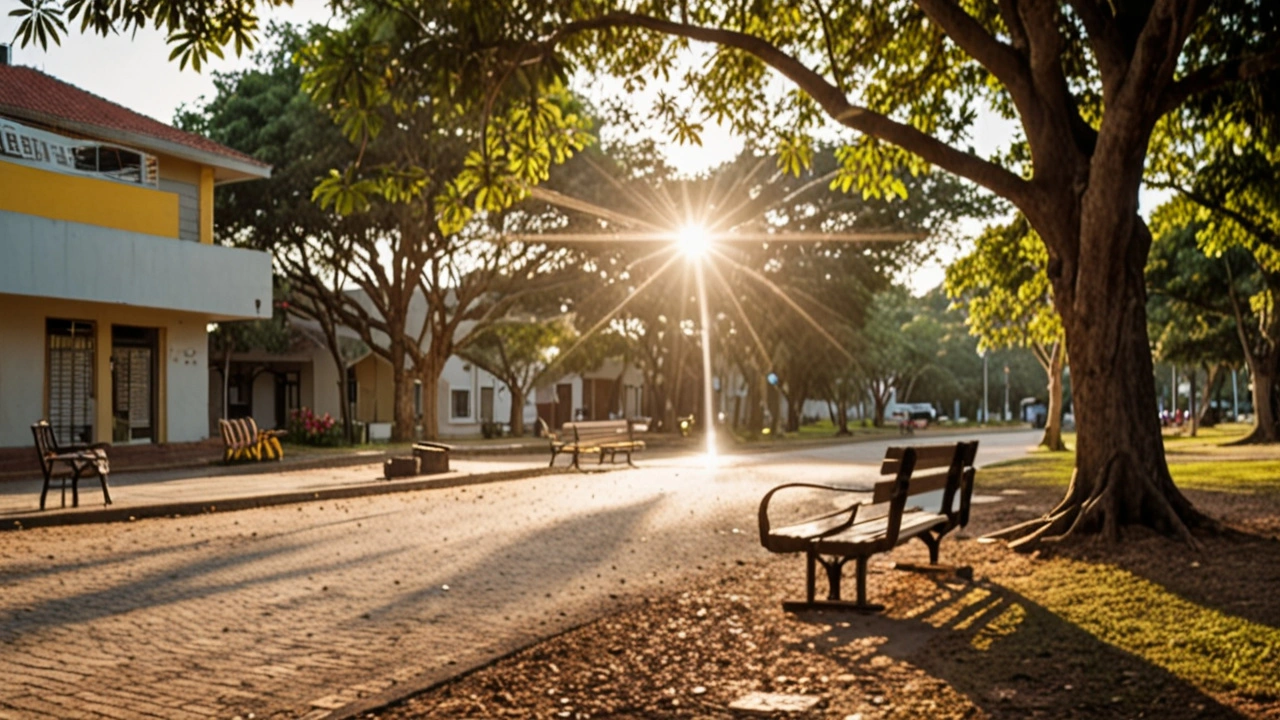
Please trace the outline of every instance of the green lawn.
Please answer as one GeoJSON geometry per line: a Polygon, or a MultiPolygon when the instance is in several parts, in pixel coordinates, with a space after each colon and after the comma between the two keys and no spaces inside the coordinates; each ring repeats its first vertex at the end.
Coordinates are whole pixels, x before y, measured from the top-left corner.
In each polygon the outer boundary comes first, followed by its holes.
{"type": "MultiPolygon", "coordinates": [[[[1262,492],[1272,493],[1280,492],[1280,448],[1267,446],[1224,446],[1248,433],[1248,425],[1227,424],[1219,427],[1202,429],[1195,438],[1187,436],[1166,436],[1165,443],[1173,479],[1181,488],[1243,493],[1262,492]]],[[[978,474],[980,487],[1059,486],[1064,487],[1069,483],[1075,462],[1074,446],[1076,442],[1075,433],[1064,433],[1064,441],[1069,448],[1067,452],[1051,453],[1040,448],[1026,457],[984,467],[978,474]]]]}

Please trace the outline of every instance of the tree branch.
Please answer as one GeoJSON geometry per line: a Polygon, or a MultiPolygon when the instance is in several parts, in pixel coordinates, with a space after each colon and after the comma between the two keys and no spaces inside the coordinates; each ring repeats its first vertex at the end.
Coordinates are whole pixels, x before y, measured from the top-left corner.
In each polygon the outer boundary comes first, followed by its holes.
{"type": "Polygon", "coordinates": [[[1182,105],[1188,98],[1237,82],[1246,81],[1280,68],[1280,48],[1258,55],[1240,58],[1200,68],[1169,85],[1161,98],[1158,108],[1159,115],[1162,116],[1182,105]]]}
{"type": "Polygon", "coordinates": [[[1083,23],[1091,50],[1098,64],[1104,91],[1104,101],[1109,103],[1112,91],[1117,83],[1122,79],[1128,67],[1128,61],[1122,49],[1123,45],[1109,6],[1105,7],[1097,0],[1069,0],[1069,4],[1083,23]]]}
{"type": "Polygon", "coordinates": [[[736,31],[680,23],[634,13],[612,12],[590,19],[566,24],[549,38],[545,45],[553,46],[568,36],[583,32],[620,27],[642,28],[665,34],[737,49],[752,55],[790,80],[822,107],[828,116],[847,127],[898,146],[947,171],[966,178],[1019,205],[1030,201],[1031,185],[1007,169],[972,154],[961,151],[911,126],[852,103],[836,86],[798,60],[767,41],[752,35],[736,31]]]}
{"type": "Polygon", "coordinates": [[[1011,47],[995,38],[954,0],[914,0],[917,5],[963,50],[991,72],[1010,92],[1016,105],[1023,109],[1029,108],[1035,99],[1028,70],[1023,57],[1011,47]]]}

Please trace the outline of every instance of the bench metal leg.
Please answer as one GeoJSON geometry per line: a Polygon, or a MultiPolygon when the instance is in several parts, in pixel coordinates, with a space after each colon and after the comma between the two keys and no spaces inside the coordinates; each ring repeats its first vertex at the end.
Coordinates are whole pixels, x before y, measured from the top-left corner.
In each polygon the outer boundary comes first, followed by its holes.
{"type": "Polygon", "coordinates": [[[808,603],[813,603],[815,599],[815,587],[816,555],[811,551],[806,554],[806,598],[808,603]]]}
{"type": "Polygon", "coordinates": [[[100,481],[105,501],[104,504],[110,506],[112,503],[109,493],[107,476],[99,471],[97,474],[100,481]]]}
{"type": "Polygon", "coordinates": [[[783,611],[794,612],[810,610],[836,610],[866,612],[878,612],[884,610],[885,605],[866,602],[866,581],[868,557],[864,556],[854,558],[842,557],[825,558],[813,552],[806,552],[806,602],[783,602],[783,611]],[[857,598],[855,602],[841,600],[841,584],[844,565],[851,559],[856,561],[856,580],[857,598]],[[816,566],[819,562],[823,566],[828,578],[828,598],[822,601],[816,600],[816,566]]]}
{"type": "Polygon", "coordinates": [[[555,460],[558,453],[556,450],[552,450],[551,458],[548,467],[554,467],[555,460]]]}
{"type": "Polygon", "coordinates": [[[938,563],[939,549],[941,537],[934,537],[930,532],[926,531],[916,536],[925,543],[929,550],[930,564],[935,565],[938,563]]]}

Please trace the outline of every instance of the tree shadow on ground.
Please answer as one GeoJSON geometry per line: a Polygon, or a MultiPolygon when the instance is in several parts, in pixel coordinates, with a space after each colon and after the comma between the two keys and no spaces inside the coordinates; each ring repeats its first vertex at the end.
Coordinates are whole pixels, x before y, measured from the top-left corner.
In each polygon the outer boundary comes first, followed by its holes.
{"type": "Polygon", "coordinates": [[[1199,536],[1200,549],[1193,549],[1182,542],[1148,534],[1126,538],[1126,542],[1111,546],[1088,544],[1065,548],[1056,554],[1091,563],[1107,563],[1146,579],[1191,602],[1280,630],[1280,578],[1280,540],[1229,528],[1219,532],[1199,536]]]}
{"type": "Polygon", "coordinates": [[[820,640],[810,639],[805,645],[837,661],[855,675],[872,676],[872,703],[856,696],[843,699],[839,707],[862,707],[872,716],[912,717],[931,713],[932,708],[913,705],[912,689],[942,682],[994,718],[1114,718],[1155,717],[1172,719],[1247,717],[1167,670],[1105,642],[1020,593],[992,582],[967,583],[953,578],[918,576],[895,582],[884,599],[891,604],[889,615],[812,612],[798,614],[797,620],[812,627],[820,640]]]}

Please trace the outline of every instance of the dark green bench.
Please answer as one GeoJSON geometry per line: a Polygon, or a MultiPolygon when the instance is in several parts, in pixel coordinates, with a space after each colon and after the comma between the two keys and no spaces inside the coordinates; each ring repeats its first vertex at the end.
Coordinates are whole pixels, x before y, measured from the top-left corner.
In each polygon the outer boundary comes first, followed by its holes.
{"type": "Polygon", "coordinates": [[[967,525],[974,478],[973,464],[978,446],[977,440],[952,444],[888,448],[880,472],[894,478],[877,482],[868,501],[865,491],[808,483],[789,483],[770,489],[759,505],[759,529],[762,546],[774,553],[806,553],[806,601],[783,603],[786,610],[826,608],[878,611],[884,606],[866,602],[867,560],[874,554],[886,552],[912,538],[919,538],[929,549],[930,565],[937,566],[940,540],[953,529],[967,525]],[[778,491],[799,488],[824,491],[847,496],[835,511],[812,516],[782,527],[773,527],[769,518],[769,506],[778,491]],[[841,599],[841,582],[844,564],[852,559],[856,562],[857,601],[850,603],[841,599]],[[820,563],[828,576],[828,598],[822,602],[815,599],[815,572],[820,563]],[[928,507],[908,506],[908,500],[941,491],[940,500],[928,507]]]}

